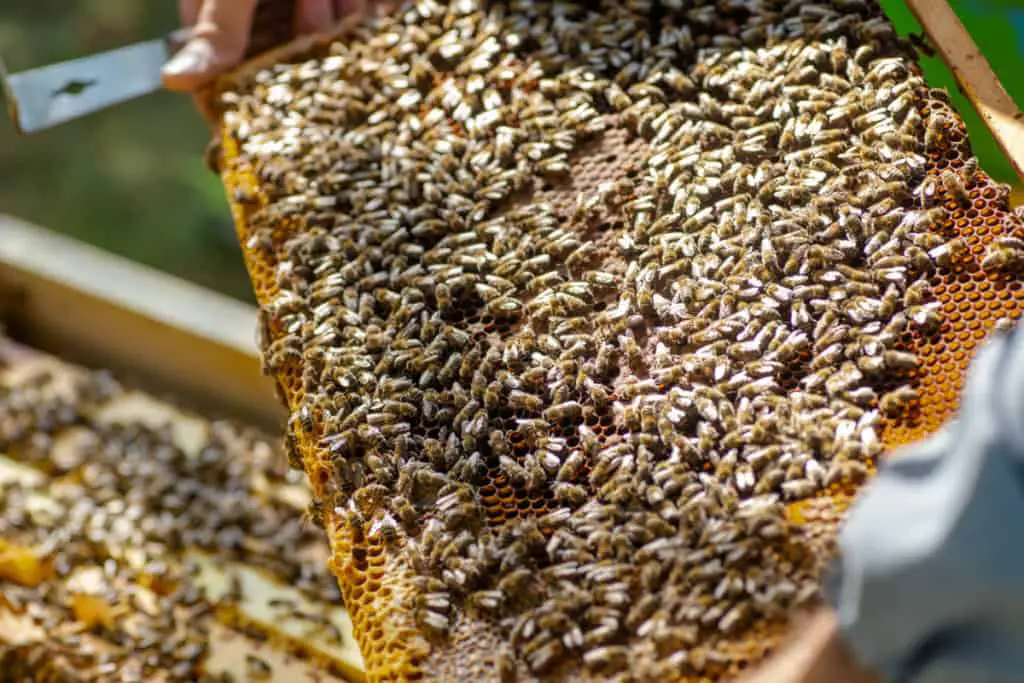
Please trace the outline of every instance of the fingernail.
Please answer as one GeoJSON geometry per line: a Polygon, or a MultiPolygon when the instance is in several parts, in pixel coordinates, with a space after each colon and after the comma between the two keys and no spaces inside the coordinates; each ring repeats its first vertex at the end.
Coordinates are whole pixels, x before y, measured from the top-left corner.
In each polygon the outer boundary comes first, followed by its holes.
{"type": "Polygon", "coordinates": [[[170,59],[164,67],[163,71],[164,75],[175,77],[182,76],[193,76],[204,75],[212,66],[212,50],[205,40],[198,39],[191,42],[170,59]]]}

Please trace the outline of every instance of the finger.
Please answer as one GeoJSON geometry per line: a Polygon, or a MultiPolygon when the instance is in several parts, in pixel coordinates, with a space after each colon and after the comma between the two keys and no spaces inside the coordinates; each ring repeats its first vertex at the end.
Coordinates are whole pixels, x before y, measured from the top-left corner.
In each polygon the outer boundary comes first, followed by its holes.
{"type": "Polygon", "coordinates": [[[202,4],[194,35],[208,37],[215,50],[218,57],[224,61],[235,62],[241,60],[248,45],[257,0],[206,0],[202,4]]]}
{"type": "Polygon", "coordinates": [[[299,0],[297,7],[296,27],[299,34],[315,33],[329,29],[335,19],[335,14],[332,0],[299,0]]]}
{"type": "Polygon", "coordinates": [[[202,2],[202,0],[179,0],[179,7],[182,26],[191,27],[197,23],[202,2]]]}
{"type": "Polygon", "coordinates": [[[192,91],[234,66],[241,60],[247,47],[255,8],[256,0],[206,0],[202,4],[190,42],[165,65],[162,74],[163,83],[168,89],[180,91],[192,91]]]}

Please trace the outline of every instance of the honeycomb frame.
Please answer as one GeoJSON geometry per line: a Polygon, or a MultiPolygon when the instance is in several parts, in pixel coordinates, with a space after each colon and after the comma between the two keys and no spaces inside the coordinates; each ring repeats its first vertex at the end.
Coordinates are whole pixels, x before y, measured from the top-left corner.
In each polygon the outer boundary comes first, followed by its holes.
{"type": "MultiPolygon", "coordinates": [[[[922,89],[915,92],[914,103],[927,131],[937,119],[944,123],[936,137],[927,141],[927,171],[914,189],[931,186],[935,204],[944,205],[953,218],[933,230],[946,241],[958,238],[965,248],[937,267],[928,281],[942,312],[934,330],[913,323],[894,346],[919,356],[921,368],[889,376],[888,383],[908,382],[920,396],[884,419],[881,437],[890,450],[933,433],[956,409],[957,396],[972,350],[1003,320],[1014,320],[1021,314],[1021,281],[1015,272],[989,272],[979,266],[994,238],[1022,236],[1024,229],[1019,218],[1009,210],[1008,191],[975,169],[965,187],[967,199],[957,199],[942,183],[944,170],[960,171],[971,153],[962,121],[939,94],[922,89]]],[[[345,514],[329,514],[335,569],[352,614],[371,680],[419,680],[429,674],[435,678],[475,675],[492,677],[502,668],[501,657],[481,657],[477,669],[449,668],[463,663],[457,658],[437,663],[437,649],[400,605],[414,594],[411,569],[398,563],[345,514]],[[385,609],[365,591],[383,595],[385,609]]],[[[260,303],[269,305],[277,294],[272,285],[274,265],[265,252],[251,247],[255,214],[270,203],[256,169],[249,165],[228,126],[222,134],[222,172],[246,261],[260,303]]],[[[568,213],[572,196],[590,182],[589,163],[607,167],[611,158],[630,157],[625,139],[615,139],[614,123],[609,138],[572,153],[569,185],[535,188],[530,201],[547,201],[568,213]]],[[[838,520],[859,482],[849,482],[833,487],[821,497],[789,504],[786,515],[819,542],[822,553],[828,553],[838,520]]],[[[293,421],[289,429],[316,495],[329,500],[337,493],[330,468],[314,445],[320,435],[307,433],[293,421]]],[[[732,643],[752,663],[770,650],[787,622],[784,617],[760,625],[732,643]]],[[[473,637],[480,652],[497,652],[502,644],[497,630],[484,623],[459,617],[450,628],[452,638],[473,637]]],[[[481,496],[498,502],[491,522],[497,525],[518,515],[522,499],[503,480],[480,489],[481,496]]],[[[254,63],[220,85],[226,90],[248,73],[280,61],[299,61],[307,54],[325,49],[332,38],[318,38],[254,63]]],[[[290,361],[276,372],[283,401],[295,415],[302,405],[303,368],[290,361]]],[[[463,320],[470,334],[503,335],[510,328],[501,321],[470,319],[463,320]]],[[[286,220],[275,222],[274,244],[282,244],[299,226],[286,220]]],[[[266,335],[272,341],[282,332],[268,320],[266,335]]],[[[736,673],[738,669],[712,670],[712,675],[736,673]]],[[[601,416],[594,416],[593,426],[601,425],[601,416]]]]}

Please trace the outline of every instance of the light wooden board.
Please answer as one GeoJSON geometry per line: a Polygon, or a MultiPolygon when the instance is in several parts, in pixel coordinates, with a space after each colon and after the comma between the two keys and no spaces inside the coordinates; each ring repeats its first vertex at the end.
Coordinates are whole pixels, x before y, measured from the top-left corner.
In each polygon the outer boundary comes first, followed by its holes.
{"type": "Polygon", "coordinates": [[[279,433],[285,414],[273,390],[273,382],[262,375],[255,340],[256,308],[8,216],[0,215],[0,319],[15,338],[74,362],[108,369],[152,392],[169,393],[212,416],[229,416],[279,433]]]}

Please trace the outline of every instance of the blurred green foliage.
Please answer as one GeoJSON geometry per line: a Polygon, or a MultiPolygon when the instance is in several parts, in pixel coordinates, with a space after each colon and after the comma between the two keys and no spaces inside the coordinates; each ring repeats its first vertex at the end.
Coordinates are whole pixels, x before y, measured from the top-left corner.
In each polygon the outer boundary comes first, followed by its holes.
{"type": "MultiPolygon", "coordinates": [[[[236,297],[252,300],[220,182],[204,165],[203,152],[210,134],[187,97],[161,93],[32,136],[18,137],[5,119],[0,121],[0,212],[14,215],[236,297]]],[[[177,26],[176,3],[171,0],[141,3],[136,0],[38,0],[0,2],[0,54],[11,70],[17,71],[160,36],[177,26]]]]}
{"type": "MultiPolygon", "coordinates": [[[[204,166],[202,153],[209,134],[186,97],[159,94],[31,137],[18,138],[7,123],[0,124],[0,213],[15,214],[48,228],[69,234],[111,251],[240,298],[252,300],[219,181],[204,166]]],[[[12,70],[20,70],[160,36],[176,26],[175,3],[171,0],[35,0],[31,2],[8,0],[0,6],[0,54],[12,70]]],[[[1024,0],[955,0],[951,2],[1018,104],[1024,100],[1024,85],[1020,65],[1024,59],[1024,0]]],[[[1015,182],[1012,170],[938,58],[923,58],[922,63],[931,84],[949,89],[968,123],[974,148],[986,170],[1001,181],[1015,182]]],[[[880,0],[902,34],[921,31],[901,0],[880,0]]]]}

